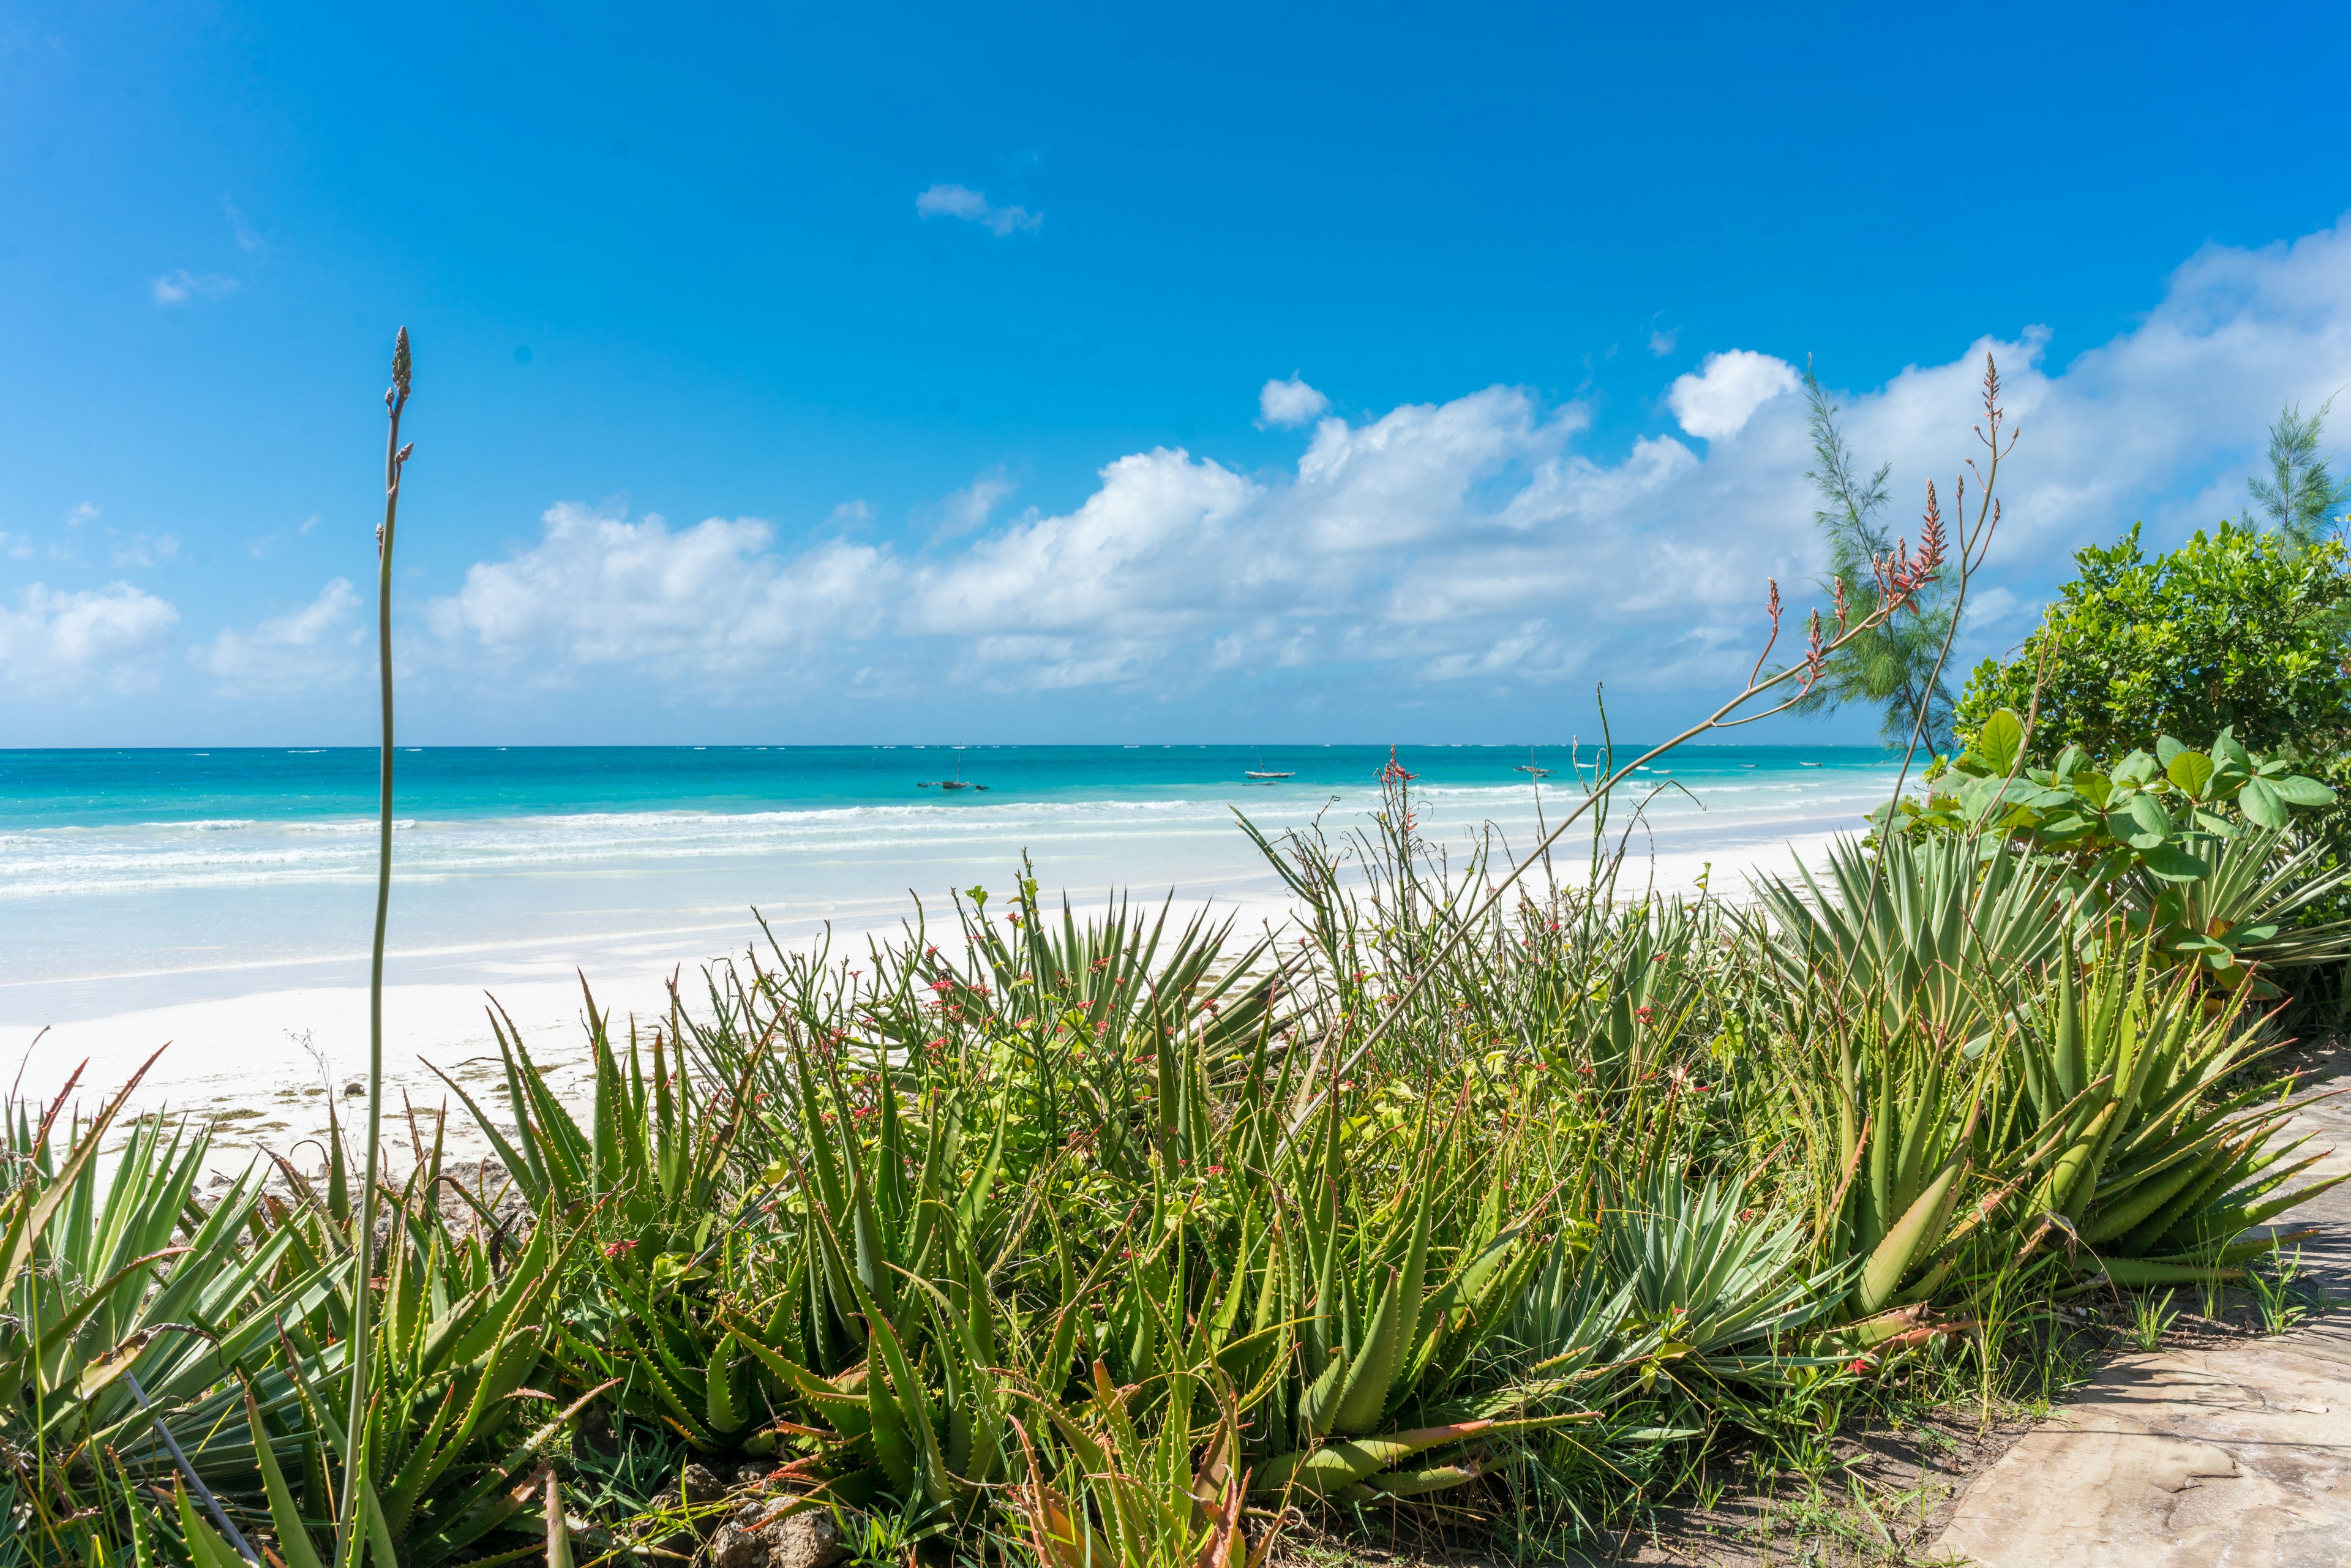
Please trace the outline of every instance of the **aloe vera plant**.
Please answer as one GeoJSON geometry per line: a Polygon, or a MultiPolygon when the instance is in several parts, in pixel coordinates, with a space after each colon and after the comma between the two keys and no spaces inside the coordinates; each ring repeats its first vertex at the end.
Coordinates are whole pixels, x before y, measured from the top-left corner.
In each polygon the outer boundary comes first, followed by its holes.
{"type": "Polygon", "coordinates": [[[1241,1456],[1242,1436],[1238,1397],[1212,1366],[1171,1371],[1155,1404],[1165,1413],[1149,1427],[1138,1423],[1134,1407],[1141,1385],[1114,1384],[1106,1367],[1097,1361],[1087,1401],[1077,1406],[1035,1399],[1030,1420],[1041,1429],[1034,1441],[1026,1425],[1014,1422],[1031,1479],[1014,1491],[1029,1548],[1045,1568],[1253,1568],[1269,1555],[1280,1531],[1277,1517],[1250,1542],[1242,1520],[1249,1476],[1241,1456]],[[1200,1406],[1205,1401],[1212,1407],[1204,1424],[1200,1406]]]}
{"type": "Polygon", "coordinates": [[[558,1291],[579,1235],[552,1207],[539,1212],[528,1240],[502,1275],[493,1270],[482,1238],[454,1235],[427,1201],[439,1184],[436,1149],[401,1190],[383,1255],[386,1273],[367,1293],[381,1300],[365,1322],[371,1354],[357,1356],[348,1337],[328,1340],[334,1321],[280,1324],[283,1365],[299,1397],[283,1422],[251,1402],[243,1408],[268,1511],[288,1568],[313,1568],[326,1559],[353,1563],[360,1551],[394,1568],[431,1568],[452,1558],[475,1556],[500,1532],[531,1528],[534,1500],[521,1483],[547,1447],[603,1385],[564,1404],[533,1385],[545,1374],[558,1291]],[[355,1544],[347,1537],[322,1558],[310,1533],[326,1521],[356,1510],[365,1530],[355,1544]],[[339,1419],[342,1394],[357,1371],[368,1377],[356,1429],[339,1419]],[[291,1441],[298,1458],[299,1495],[278,1452],[291,1441]]]}
{"type": "MultiPolygon", "coordinates": [[[[222,1424],[236,1397],[220,1386],[221,1368],[269,1348],[281,1320],[303,1320],[319,1308],[343,1273],[340,1265],[310,1263],[295,1254],[293,1233],[281,1228],[252,1237],[262,1172],[250,1168],[193,1221],[193,1195],[209,1147],[209,1136],[181,1123],[148,1117],[134,1125],[104,1172],[89,1156],[109,1127],[106,1119],[76,1130],[54,1169],[47,1145],[17,1126],[28,1164],[44,1172],[48,1196],[63,1198],[33,1242],[26,1270],[17,1274],[0,1335],[0,1368],[14,1367],[5,1385],[26,1403],[22,1414],[47,1441],[68,1450],[110,1448],[124,1462],[152,1467],[171,1465],[158,1429],[169,1431],[202,1478],[232,1481],[248,1473],[254,1458],[241,1428],[222,1424]]],[[[276,1408],[295,1397],[287,1378],[272,1370],[255,1380],[276,1408]]]]}
{"type": "Polygon", "coordinates": [[[1855,1019],[1832,1014],[1782,1082],[1787,1092],[1803,1109],[1802,1124],[1814,1142],[1814,1180],[1821,1189],[1814,1226],[1814,1254],[1823,1260],[1851,1260],[1850,1284],[1837,1314],[1845,1322],[1869,1325],[1845,1336],[1859,1344],[1892,1323],[1891,1311],[1929,1301],[1962,1265],[1966,1246],[2014,1194],[2020,1173],[2033,1155],[2019,1150],[2001,1163],[1980,1159],[1984,1126],[2000,1079],[2003,1038],[1985,1036],[1960,1047],[1913,1021],[1890,1027],[1875,1011],[1855,1019]]]}
{"type": "Polygon", "coordinates": [[[2302,1103],[2266,1083],[2224,1094],[2219,1086],[2232,1072],[2264,1054],[2241,1016],[2242,997],[2209,1007],[2190,977],[2168,974],[2118,940],[2085,971],[2061,972],[2037,1029],[2026,1031],[2020,1054],[2021,1101],[2035,1113],[2037,1135],[2056,1151],[2032,1194],[2030,1212],[2049,1216],[2033,1243],[2061,1247],[2129,1285],[2214,1278],[2275,1245],[2273,1236],[2239,1240],[2244,1232],[2344,1179],[2341,1176],[2280,1191],[2320,1156],[2290,1159],[2302,1142],[2280,1143],[2274,1135],[2302,1103]]]}

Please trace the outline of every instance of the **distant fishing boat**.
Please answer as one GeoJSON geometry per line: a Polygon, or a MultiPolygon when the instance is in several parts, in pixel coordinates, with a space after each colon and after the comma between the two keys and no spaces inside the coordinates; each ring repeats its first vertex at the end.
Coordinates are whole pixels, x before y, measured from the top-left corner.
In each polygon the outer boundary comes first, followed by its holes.
{"type": "Polygon", "coordinates": [[[1261,757],[1259,768],[1245,770],[1245,778],[1251,782],[1268,783],[1295,778],[1294,770],[1271,770],[1263,768],[1261,757]]]}
{"type": "Polygon", "coordinates": [[[1529,774],[1532,779],[1537,779],[1552,777],[1554,769],[1536,765],[1533,760],[1534,753],[1531,747],[1529,764],[1516,765],[1514,770],[1529,774]]]}
{"type": "Polygon", "coordinates": [[[1799,765],[1809,768],[1817,768],[1822,766],[1821,763],[1810,761],[1802,761],[1799,765]]]}
{"type": "MultiPolygon", "coordinates": [[[[935,787],[945,790],[957,790],[975,788],[984,790],[987,788],[983,785],[977,785],[961,778],[960,755],[961,747],[956,747],[957,753],[956,776],[950,779],[935,781],[935,787]]],[[[925,781],[920,787],[933,787],[932,783],[925,781]]]]}

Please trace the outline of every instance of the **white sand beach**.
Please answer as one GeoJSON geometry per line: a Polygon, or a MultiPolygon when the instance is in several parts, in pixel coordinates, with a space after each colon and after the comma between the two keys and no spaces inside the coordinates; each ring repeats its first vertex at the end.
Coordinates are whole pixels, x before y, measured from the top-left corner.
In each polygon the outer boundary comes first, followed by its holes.
{"type": "MultiPolygon", "coordinates": [[[[347,1119],[361,1102],[345,1095],[368,1067],[367,958],[364,948],[329,956],[0,987],[0,1061],[25,1098],[47,1102],[79,1070],[74,1103],[91,1110],[152,1056],[156,1058],[128,1103],[131,1112],[184,1113],[214,1129],[214,1170],[241,1170],[259,1146],[316,1166],[326,1130],[330,1094],[347,1119]]],[[[585,985],[618,1032],[666,1013],[673,975],[689,1009],[701,1000],[703,967],[767,943],[747,907],[732,923],[698,910],[662,930],[659,925],[560,943],[526,935],[392,955],[385,1000],[385,1061],[392,1159],[400,1162],[408,1138],[403,1106],[426,1115],[448,1104],[448,1145],[465,1155],[484,1152],[478,1136],[434,1068],[472,1086],[492,1079],[497,1052],[487,1010],[494,999],[560,1086],[585,1071],[585,985]]],[[[1753,869],[1787,870],[1797,856],[1817,861],[1833,836],[1813,833],[1782,843],[1676,850],[1625,865],[1624,889],[1691,894],[1703,875],[1715,896],[1741,897],[1753,869]]],[[[1213,886],[1192,877],[1172,893],[1171,922],[1232,920],[1239,936],[1282,928],[1291,912],[1270,873],[1238,862],[1213,886]]],[[[834,956],[857,966],[870,937],[896,936],[912,904],[902,892],[825,915],[768,915],[777,941],[805,951],[830,938],[834,956]]],[[[1071,889],[1078,909],[1101,908],[1109,888],[1071,889]]],[[[1171,897],[1165,884],[1127,890],[1136,904],[1171,897]]]]}

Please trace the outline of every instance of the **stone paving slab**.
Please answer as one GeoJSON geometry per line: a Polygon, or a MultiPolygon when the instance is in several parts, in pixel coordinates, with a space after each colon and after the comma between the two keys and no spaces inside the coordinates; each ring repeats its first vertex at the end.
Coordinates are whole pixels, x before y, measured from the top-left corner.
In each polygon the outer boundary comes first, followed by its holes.
{"type": "Polygon", "coordinates": [[[2113,1564],[2161,1568],[2231,1564],[2335,1568],[2351,1562],[2351,1333],[2331,1328],[2218,1350],[2126,1357],[2113,1364],[2079,1398],[2028,1436],[1973,1483],[1939,1542],[1938,1554],[1962,1557],[1991,1568],[2065,1568],[2113,1564]],[[2306,1354],[2317,1341],[2332,1354],[2306,1354]]]}
{"type": "MultiPolygon", "coordinates": [[[[2213,1348],[2122,1357],[1971,1483],[1933,1554],[1995,1568],[2344,1568],[2351,1563],[2351,1182],[2281,1218],[2285,1228],[2318,1229],[2302,1248],[2304,1265],[2339,1304],[2336,1312],[2290,1333],[2213,1348]]],[[[2351,1169],[2351,1107],[2338,1097],[2297,1116],[2294,1130],[2315,1134],[2308,1152],[2332,1145],[2333,1155],[2312,1176],[2351,1169]]]]}

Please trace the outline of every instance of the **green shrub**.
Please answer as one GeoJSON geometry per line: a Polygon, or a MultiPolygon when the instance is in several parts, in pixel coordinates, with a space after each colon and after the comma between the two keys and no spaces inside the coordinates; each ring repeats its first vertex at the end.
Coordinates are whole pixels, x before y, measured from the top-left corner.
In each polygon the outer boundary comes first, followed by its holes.
{"type": "Polygon", "coordinates": [[[2036,713],[2031,737],[2036,761],[2077,745],[2093,758],[2111,760],[2158,733],[2206,747],[2225,728],[2252,749],[2327,757],[2351,748],[2351,673],[2345,668],[2344,630],[2351,606],[2351,563],[2340,540],[2325,540],[2299,550],[2280,537],[2224,521],[2214,533],[2199,532],[2179,549],[2149,558],[2141,550],[2139,524],[2113,545],[2077,551],[2078,577],[2064,588],[2042,625],[2007,661],[1987,660],[1974,671],[1959,702],[1957,730],[1968,741],[2001,709],[2036,713]]]}

